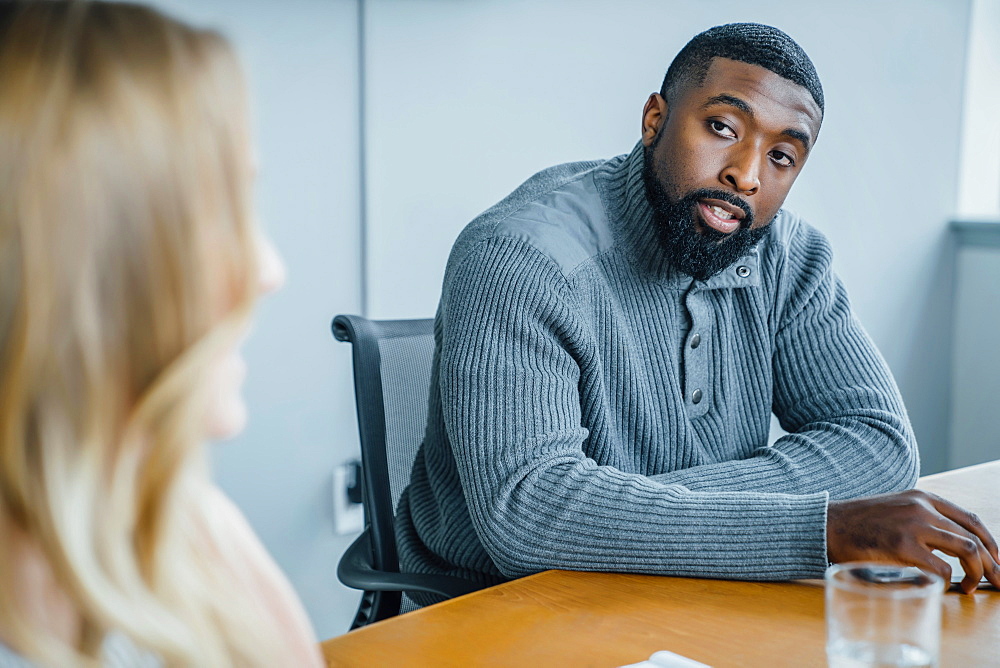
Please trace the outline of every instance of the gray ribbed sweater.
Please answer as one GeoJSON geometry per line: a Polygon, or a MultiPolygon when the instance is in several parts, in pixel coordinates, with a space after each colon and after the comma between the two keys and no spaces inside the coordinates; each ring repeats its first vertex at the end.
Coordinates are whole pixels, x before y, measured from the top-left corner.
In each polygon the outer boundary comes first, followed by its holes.
{"type": "Polygon", "coordinates": [[[398,510],[397,529],[403,571],[462,574],[486,585],[550,568],[768,580],[819,576],[826,566],[825,521],[828,500],[910,488],[918,477],[918,453],[904,407],[887,366],[852,313],[845,290],[832,271],[830,246],[822,235],[789,212],[779,212],[770,235],[748,256],[706,282],[695,281],[670,267],[657,240],[642,181],[642,147],[606,162],[565,164],[540,172],[465,228],[450,254],[435,328],[436,346],[427,432],[398,510]],[[789,434],[767,447],[771,410],[789,434]]]}

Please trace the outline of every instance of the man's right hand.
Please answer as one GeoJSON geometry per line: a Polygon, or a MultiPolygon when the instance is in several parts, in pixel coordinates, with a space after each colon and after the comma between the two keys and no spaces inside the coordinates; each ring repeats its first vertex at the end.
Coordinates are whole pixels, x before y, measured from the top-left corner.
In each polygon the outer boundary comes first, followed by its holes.
{"type": "Polygon", "coordinates": [[[904,492],[829,502],[827,524],[827,544],[828,558],[831,562],[862,561],[890,562],[916,566],[926,571],[936,573],[950,584],[951,566],[931,552],[935,549],[958,558],[967,574],[960,585],[964,592],[971,593],[985,574],[987,580],[1000,590],[1000,559],[997,542],[976,515],[936,495],[919,490],[909,490],[904,492]]]}

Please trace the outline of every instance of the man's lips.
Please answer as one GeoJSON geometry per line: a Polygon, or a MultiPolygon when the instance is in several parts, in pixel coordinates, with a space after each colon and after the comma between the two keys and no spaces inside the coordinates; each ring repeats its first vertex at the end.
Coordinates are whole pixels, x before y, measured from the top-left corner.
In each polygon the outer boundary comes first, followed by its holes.
{"type": "Polygon", "coordinates": [[[730,234],[740,227],[741,220],[745,217],[745,213],[742,209],[722,200],[710,199],[703,199],[698,201],[697,206],[703,221],[706,225],[723,234],[730,234]]]}

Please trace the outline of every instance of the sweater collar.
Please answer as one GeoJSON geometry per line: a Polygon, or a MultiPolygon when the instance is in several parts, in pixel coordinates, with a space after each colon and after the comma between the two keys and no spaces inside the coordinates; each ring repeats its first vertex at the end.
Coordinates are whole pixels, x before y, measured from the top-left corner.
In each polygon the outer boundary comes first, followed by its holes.
{"type": "Polygon", "coordinates": [[[659,237],[652,209],[647,198],[643,177],[644,147],[640,140],[630,153],[609,160],[597,169],[596,181],[604,203],[616,245],[625,253],[632,257],[640,271],[650,279],[680,289],[700,289],[739,288],[759,285],[760,277],[759,251],[757,247],[718,274],[704,281],[697,281],[677,269],[670,263],[659,237]]]}

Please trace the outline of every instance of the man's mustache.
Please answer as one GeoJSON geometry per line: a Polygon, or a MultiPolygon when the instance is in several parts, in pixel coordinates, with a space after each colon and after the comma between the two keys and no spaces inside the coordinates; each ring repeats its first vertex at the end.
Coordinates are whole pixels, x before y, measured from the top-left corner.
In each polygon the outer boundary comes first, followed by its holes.
{"type": "Polygon", "coordinates": [[[753,223],[754,218],[752,209],[748,203],[740,197],[728,191],[707,188],[703,188],[687,193],[682,199],[692,202],[703,199],[712,199],[721,200],[740,208],[744,212],[744,216],[740,222],[742,228],[749,229],[753,223]]]}

